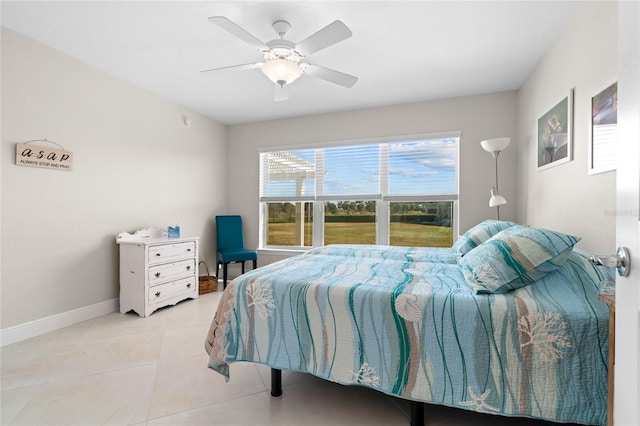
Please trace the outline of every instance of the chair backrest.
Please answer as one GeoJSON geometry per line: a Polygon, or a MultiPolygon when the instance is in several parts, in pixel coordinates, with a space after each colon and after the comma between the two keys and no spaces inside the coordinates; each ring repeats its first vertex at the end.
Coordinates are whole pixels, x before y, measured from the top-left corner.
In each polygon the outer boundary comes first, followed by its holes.
{"type": "Polygon", "coordinates": [[[236,249],[240,248],[244,248],[244,242],[242,222],[241,216],[237,215],[227,215],[223,216],[216,216],[217,249],[218,251],[232,248],[236,249]]]}

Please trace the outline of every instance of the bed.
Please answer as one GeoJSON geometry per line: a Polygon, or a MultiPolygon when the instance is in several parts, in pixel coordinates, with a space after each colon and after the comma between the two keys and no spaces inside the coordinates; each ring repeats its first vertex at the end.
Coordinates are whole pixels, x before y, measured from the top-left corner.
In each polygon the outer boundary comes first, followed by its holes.
{"type": "Polygon", "coordinates": [[[210,368],[229,378],[229,362],[246,361],[269,365],[277,382],[280,370],[302,371],[340,384],[365,386],[412,402],[412,424],[420,424],[422,402],[499,415],[536,418],[556,422],[602,425],[606,423],[607,398],[608,307],[598,299],[599,288],[607,273],[589,262],[587,254],[573,247],[579,238],[552,231],[527,228],[508,222],[485,221],[466,233],[451,249],[355,245],[337,245],[315,248],[306,253],[253,270],[233,280],[223,294],[205,342],[210,368]]]}

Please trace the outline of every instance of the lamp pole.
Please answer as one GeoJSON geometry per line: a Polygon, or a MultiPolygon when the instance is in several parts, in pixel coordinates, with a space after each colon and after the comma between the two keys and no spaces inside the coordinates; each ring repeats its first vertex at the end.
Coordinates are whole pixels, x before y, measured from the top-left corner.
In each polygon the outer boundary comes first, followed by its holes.
{"type": "Polygon", "coordinates": [[[489,207],[497,207],[497,217],[500,221],[500,206],[507,203],[506,199],[500,194],[498,184],[499,184],[498,171],[498,159],[499,153],[507,147],[510,142],[510,138],[505,137],[501,138],[488,139],[481,141],[481,145],[484,150],[492,154],[494,158],[495,178],[495,185],[491,190],[491,197],[489,201],[489,207]]]}
{"type": "MultiPolygon", "coordinates": [[[[500,194],[498,184],[499,181],[498,176],[498,158],[500,151],[496,151],[492,152],[494,158],[495,170],[495,189],[497,194],[500,194]]],[[[500,205],[498,205],[497,208],[497,219],[500,220],[500,205]]]]}

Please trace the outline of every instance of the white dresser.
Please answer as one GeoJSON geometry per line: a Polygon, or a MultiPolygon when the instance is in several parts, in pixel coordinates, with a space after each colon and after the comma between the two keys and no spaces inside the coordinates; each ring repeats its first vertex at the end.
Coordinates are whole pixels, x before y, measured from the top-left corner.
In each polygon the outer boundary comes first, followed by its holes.
{"type": "Polygon", "coordinates": [[[141,316],[146,317],[156,310],[162,307],[175,304],[185,299],[198,297],[198,238],[166,238],[158,237],[160,231],[151,229],[137,231],[135,234],[120,233],[117,239],[120,249],[120,312],[124,313],[133,310],[141,316]]]}

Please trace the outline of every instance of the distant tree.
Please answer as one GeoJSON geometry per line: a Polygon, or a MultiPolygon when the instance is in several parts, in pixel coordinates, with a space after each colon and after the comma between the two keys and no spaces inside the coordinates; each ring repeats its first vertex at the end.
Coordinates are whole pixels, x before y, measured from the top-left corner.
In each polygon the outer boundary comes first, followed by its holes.
{"type": "Polygon", "coordinates": [[[337,214],[338,212],[338,207],[335,203],[331,202],[326,202],[325,207],[325,211],[329,213],[330,214],[337,214]]]}

